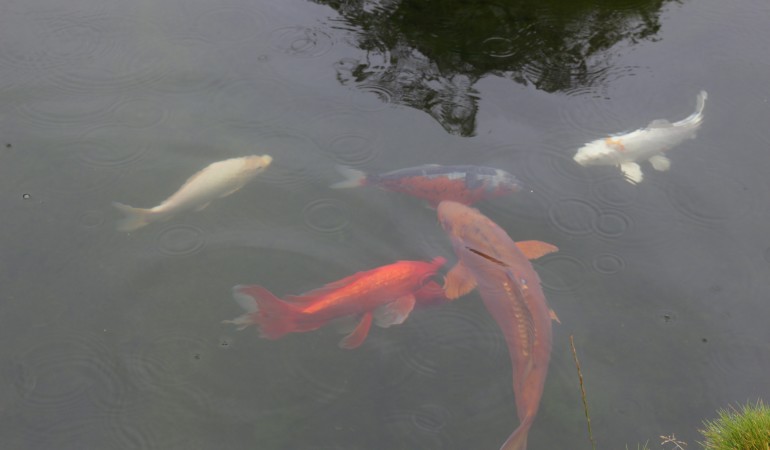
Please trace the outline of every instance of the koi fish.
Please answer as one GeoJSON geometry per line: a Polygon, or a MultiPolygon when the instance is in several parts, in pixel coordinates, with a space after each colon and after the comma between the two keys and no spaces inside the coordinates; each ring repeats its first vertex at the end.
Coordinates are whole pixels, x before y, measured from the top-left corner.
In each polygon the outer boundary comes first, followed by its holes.
{"type": "Polygon", "coordinates": [[[427,200],[434,208],[441,200],[450,200],[466,204],[471,204],[482,199],[493,198],[521,190],[522,186],[514,176],[502,170],[488,167],[464,165],[456,166],[445,166],[434,164],[429,164],[392,171],[382,174],[370,174],[345,166],[338,166],[338,171],[347,179],[331,185],[332,188],[346,188],[369,185],[374,185],[386,190],[409,194],[427,200]]]}
{"type": "Polygon", "coordinates": [[[552,340],[551,320],[558,320],[548,306],[540,284],[540,280],[528,259],[534,259],[558,250],[555,246],[540,241],[526,241],[515,243],[505,231],[477,210],[458,203],[444,201],[438,205],[438,216],[442,226],[450,238],[459,262],[448,273],[445,282],[445,290],[448,298],[456,298],[477,287],[485,306],[502,331],[508,348],[513,370],[513,389],[515,396],[519,425],[502,446],[500,450],[526,450],[528,432],[537,414],[549,363],[552,340]]]}
{"type": "Polygon", "coordinates": [[[663,153],[688,139],[694,138],[703,120],[703,112],[707,95],[706,91],[702,91],[698,94],[696,109],[691,115],[680,121],[672,123],[664,119],[654,120],[646,127],[625,134],[613,135],[587,143],[577,151],[573,159],[582,166],[599,165],[618,165],[628,181],[633,184],[641,182],[644,176],[638,161],[649,160],[655,170],[666,171],[670,168],[671,162],[663,153]]]}
{"type": "Polygon", "coordinates": [[[333,321],[354,318],[357,324],[339,343],[340,348],[352,349],[361,346],[368,334],[373,322],[383,328],[404,323],[419,299],[427,305],[437,298],[436,284],[429,279],[447,262],[443,257],[436,257],[431,262],[415,261],[399,261],[395,263],[355,274],[298,296],[288,296],[281,300],[260,285],[238,285],[233,288],[233,297],[247,312],[239,317],[223,322],[236,325],[240,330],[252,325],[257,325],[263,338],[277,339],[288,333],[305,332],[315,330],[333,321]],[[420,288],[426,288],[422,293],[420,288]]]}
{"type": "Polygon", "coordinates": [[[117,231],[132,231],[147,225],[152,222],[167,220],[178,213],[187,210],[199,211],[204,209],[215,199],[225,197],[238,191],[255,176],[269,166],[272,161],[272,157],[268,155],[254,155],[229,159],[213,163],[190,177],[181,188],[157,206],[148,209],[136,208],[113,201],[114,206],[126,216],[117,223],[117,231]]]}

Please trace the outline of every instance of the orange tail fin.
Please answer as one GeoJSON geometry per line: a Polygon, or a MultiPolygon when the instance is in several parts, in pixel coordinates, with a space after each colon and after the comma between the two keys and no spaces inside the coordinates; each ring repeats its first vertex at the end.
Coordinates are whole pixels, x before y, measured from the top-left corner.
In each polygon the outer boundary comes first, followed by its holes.
{"type": "Polygon", "coordinates": [[[258,285],[238,285],[233,288],[234,295],[242,297],[251,297],[256,306],[254,311],[249,314],[250,320],[259,327],[261,336],[270,339],[277,339],[288,333],[293,332],[296,328],[296,320],[299,312],[296,306],[290,304],[278,298],[266,289],[258,285]]]}
{"type": "Polygon", "coordinates": [[[527,444],[528,432],[534,418],[530,418],[524,420],[514,432],[513,432],[502,446],[500,450],[526,450],[527,444]]]}

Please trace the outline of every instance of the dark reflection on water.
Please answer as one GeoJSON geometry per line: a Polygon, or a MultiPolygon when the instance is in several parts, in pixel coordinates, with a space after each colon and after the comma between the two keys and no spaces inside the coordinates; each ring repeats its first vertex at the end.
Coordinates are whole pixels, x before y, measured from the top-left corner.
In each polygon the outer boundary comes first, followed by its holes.
{"type": "Polygon", "coordinates": [[[589,2],[508,0],[487,0],[479,2],[402,0],[381,2],[313,0],[336,9],[342,17],[344,26],[354,32],[356,45],[366,53],[360,57],[342,59],[335,65],[340,82],[375,94],[385,101],[409,106],[427,112],[450,133],[466,136],[475,135],[479,95],[474,85],[482,77],[493,74],[548,92],[565,92],[573,94],[595,90],[604,84],[632,71],[631,67],[618,67],[612,60],[621,45],[629,46],[643,40],[655,40],[660,27],[661,9],[672,0],[641,0],[589,2]]]}

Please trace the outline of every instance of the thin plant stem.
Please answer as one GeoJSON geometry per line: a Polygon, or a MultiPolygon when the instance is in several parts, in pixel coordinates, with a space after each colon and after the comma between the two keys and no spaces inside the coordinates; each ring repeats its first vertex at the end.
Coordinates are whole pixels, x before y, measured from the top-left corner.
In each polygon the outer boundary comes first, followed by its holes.
{"type": "Polygon", "coordinates": [[[581,393],[585,416],[587,421],[587,426],[589,437],[593,450],[596,450],[596,444],[592,434],[591,423],[589,414],[581,369],[577,355],[574,343],[574,339],[573,335],[570,335],[570,340],[571,348],[578,374],[581,393]]]}

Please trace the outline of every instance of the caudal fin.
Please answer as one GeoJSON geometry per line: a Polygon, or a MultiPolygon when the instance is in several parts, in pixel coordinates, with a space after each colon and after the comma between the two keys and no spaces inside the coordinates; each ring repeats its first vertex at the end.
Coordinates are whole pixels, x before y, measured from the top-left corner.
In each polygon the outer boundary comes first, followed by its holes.
{"type": "MultiPolygon", "coordinates": [[[[696,108],[694,112],[689,116],[680,122],[676,123],[697,127],[702,123],[703,119],[703,112],[705,107],[705,103],[708,96],[706,91],[700,91],[696,99],[696,108]]],[[[694,132],[691,137],[695,137],[694,132]]]]}
{"type": "Polygon", "coordinates": [[[277,339],[288,333],[295,331],[295,324],[298,311],[296,307],[279,299],[266,289],[258,285],[238,285],[233,288],[233,296],[240,305],[246,309],[247,313],[235,319],[224,322],[233,324],[242,329],[252,324],[257,325],[262,336],[269,339],[277,339]]]}
{"type": "Polygon", "coordinates": [[[696,102],[696,109],[695,114],[702,114],[705,107],[705,102],[708,96],[706,91],[705,90],[701,91],[700,91],[697,97],[696,102]]]}
{"type": "Polygon", "coordinates": [[[500,450],[526,450],[527,444],[528,432],[532,422],[532,420],[524,420],[514,432],[513,432],[502,446],[500,450]]]}
{"type": "Polygon", "coordinates": [[[117,202],[113,202],[113,206],[126,216],[117,222],[116,227],[118,231],[125,232],[129,232],[145,226],[150,223],[150,210],[146,209],[136,208],[117,202]]]}
{"type": "Polygon", "coordinates": [[[349,188],[361,186],[365,183],[366,178],[366,174],[359,170],[346,166],[337,166],[336,169],[341,175],[345,177],[345,180],[333,184],[329,187],[336,189],[341,188],[349,188]]]}

